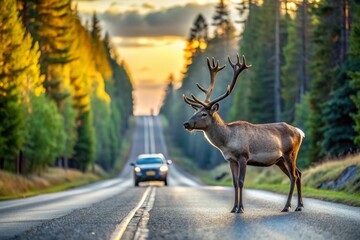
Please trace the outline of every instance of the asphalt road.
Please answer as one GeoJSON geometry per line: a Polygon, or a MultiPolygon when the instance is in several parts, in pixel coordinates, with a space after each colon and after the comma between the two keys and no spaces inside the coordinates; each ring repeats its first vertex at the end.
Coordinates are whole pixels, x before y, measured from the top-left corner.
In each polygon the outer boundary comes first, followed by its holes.
{"type": "Polygon", "coordinates": [[[117,178],[62,192],[38,196],[25,199],[0,202],[0,239],[154,239],[314,239],[360,239],[360,208],[306,198],[304,199],[305,211],[284,213],[280,212],[286,200],[286,196],[262,191],[246,190],[244,198],[245,214],[234,214],[230,213],[233,197],[233,189],[226,187],[211,187],[202,185],[194,178],[178,169],[175,164],[171,166],[169,174],[169,186],[165,187],[160,183],[143,184],[139,187],[133,187],[132,168],[128,164],[135,160],[136,156],[141,153],[161,152],[168,156],[159,118],[155,117],[138,117],[132,148],[128,162],[117,178]]]}

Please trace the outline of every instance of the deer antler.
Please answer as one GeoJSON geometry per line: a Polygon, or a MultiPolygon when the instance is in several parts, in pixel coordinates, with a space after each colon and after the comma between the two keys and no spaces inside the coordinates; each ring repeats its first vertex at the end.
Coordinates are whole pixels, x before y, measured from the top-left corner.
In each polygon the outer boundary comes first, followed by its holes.
{"type": "Polygon", "coordinates": [[[207,64],[209,69],[210,75],[210,85],[208,89],[205,88],[198,83],[196,83],[196,84],[200,90],[204,92],[206,95],[205,103],[209,103],[210,102],[210,98],[214,87],[215,80],[217,73],[218,72],[225,68],[226,65],[225,65],[221,67],[219,65],[219,61],[215,61],[214,57],[213,59],[212,57],[212,66],[208,57],[207,59],[207,64]]]}
{"type": "Polygon", "coordinates": [[[196,110],[197,110],[202,107],[202,106],[198,104],[198,103],[191,99],[185,96],[185,94],[183,94],[183,97],[184,101],[196,110]]]}
{"type": "Polygon", "coordinates": [[[234,64],[228,56],[228,60],[230,64],[233,69],[233,78],[231,84],[232,85],[228,85],[227,90],[224,94],[212,101],[208,104],[209,106],[210,107],[216,103],[227,97],[233,90],[236,84],[239,74],[244,70],[251,67],[251,65],[246,65],[246,60],[244,55],[243,54],[242,60],[242,64],[240,64],[240,58],[238,54],[237,55],[237,62],[234,64]]]}
{"type": "Polygon", "coordinates": [[[204,92],[206,96],[205,100],[203,101],[197,98],[192,94],[190,98],[184,95],[183,96],[184,101],[188,104],[192,106],[196,110],[202,107],[209,108],[218,102],[227,97],[231,93],[234,88],[237,81],[238,76],[243,70],[251,67],[251,65],[246,65],[246,60],[244,55],[240,65],[240,58],[237,54],[237,62],[233,63],[229,56],[228,59],[230,64],[233,69],[233,77],[232,81],[230,85],[229,84],[225,93],[214,100],[210,102],[210,97],[212,93],[214,86],[216,74],[226,66],[219,67],[219,62],[212,58],[212,66],[208,57],[207,62],[210,73],[210,85],[208,89],[204,88],[204,87],[197,83],[196,84],[200,90],[204,92]]]}

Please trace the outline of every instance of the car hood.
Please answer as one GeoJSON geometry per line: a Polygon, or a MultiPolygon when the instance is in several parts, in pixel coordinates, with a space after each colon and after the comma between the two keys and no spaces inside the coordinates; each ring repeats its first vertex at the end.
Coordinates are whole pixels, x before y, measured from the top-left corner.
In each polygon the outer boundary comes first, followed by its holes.
{"type": "Polygon", "coordinates": [[[159,168],[163,165],[165,164],[142,164],[140,165],[136,165],[142,169],[150,169],[159,168]]]}

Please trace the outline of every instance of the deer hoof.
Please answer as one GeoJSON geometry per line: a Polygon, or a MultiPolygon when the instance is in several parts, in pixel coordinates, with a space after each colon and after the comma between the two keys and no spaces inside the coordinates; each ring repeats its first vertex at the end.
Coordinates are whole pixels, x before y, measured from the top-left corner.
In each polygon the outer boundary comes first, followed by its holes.
{"type": "Polygon", "coordinates": [[[235,213],[239,210],[238,209],[235,205],[231,211],[231,213],[235,213]]]}
{"type": "Polygon", "coordinates": [[[243,207],[241,207],[237,209],[236,213],[244,213],[244,211],[243,207]]]}
{"type": "Polygon", "coordinates": [[[281,212],[289,212],[290,208],[290,205],[289,207],[285,207],[281,212]]]}
{"type": "Polygon", "coordinates": [[[296,211],[302,211],[303,206],[302,208],[302,206],[298,206],[295,210],[296,211]]]}

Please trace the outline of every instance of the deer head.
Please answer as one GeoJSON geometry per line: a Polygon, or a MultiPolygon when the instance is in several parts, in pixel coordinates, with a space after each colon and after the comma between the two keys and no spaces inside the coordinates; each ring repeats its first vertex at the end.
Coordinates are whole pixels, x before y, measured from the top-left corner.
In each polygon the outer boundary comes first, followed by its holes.
{"type": "Polygon", "coordinates": [[[196,130],[201,130],[205,131],[213,122],[217,112],[219,109],[219,102],[229,96],[236,84],[239,74],[245,69],[249,68],[250,66],[246,65],[246,60],[243,55],[242,64],[240,64],[240,58],[237,54],[237,62],[234,64],[228,56],[228,60],[233,70],[233,78],[231,84],[227,88],[226,92],[222,95],[211,101],[210,99],[214,86],[216,76],[217,72],[218,72],[225,68],[225,65],[221,67],[219,66],[219,62],[212,58],[212,62],[211,64],[209,58],[207,58],[207,64],[209,69],[210,75],[210,85],[208,89],[204,88],[204,87],[197,83],[197,87],[203,92],[205,93],[206,97],[204,101],[199,99],[192,94],[190,98],[184,95],[183,96],[184,101],[196,110],[193,116],[188,121],[184,123],[184,127],[189,131],[196,130]]]}

